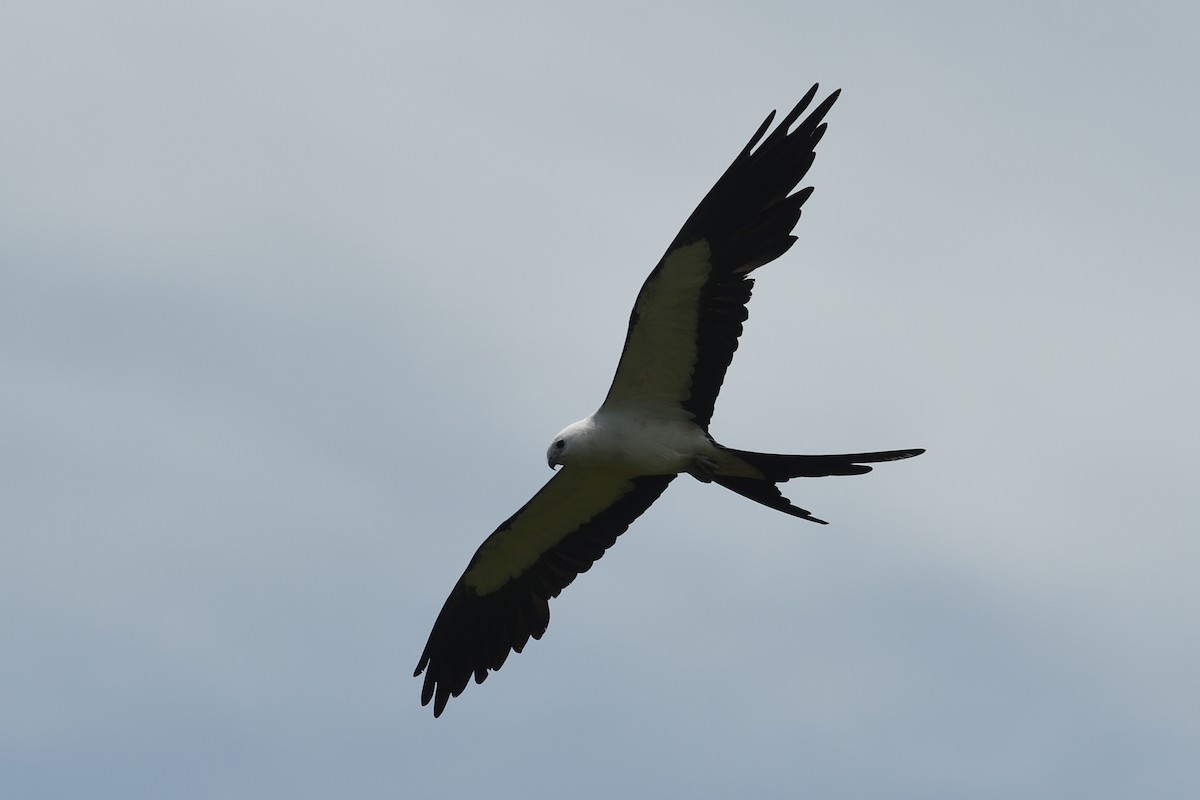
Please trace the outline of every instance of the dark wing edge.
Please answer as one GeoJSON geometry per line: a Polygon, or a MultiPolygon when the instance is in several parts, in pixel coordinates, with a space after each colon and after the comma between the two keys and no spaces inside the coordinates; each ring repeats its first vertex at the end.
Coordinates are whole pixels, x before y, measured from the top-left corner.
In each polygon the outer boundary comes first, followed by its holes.
{"type": "MultiPolygon", "coordinates": [[[[700,427],[708,429],[715,403],[741,334],[754,281],[747,274],[783,255],[797,239],[792,233],[812,186],[793,192],[815,160],[815,148],[827,130],[824,119],[841,92],[835,90],[798,125],[794,125],[815,98],[819,87],[815,84],[768,136],[767,132],[776,114],[773,110],[691,214],[642,288],[653,284],[668,257],[678,249],[705,240],[710,251],[711,271],[700,295],[692,376],[689,396],[680,403],[700,427]]],[[[635,305],[626,340],[626,347],[639,320],[635,305]]]]}
{"type": "Polygon", "coordinates": [[[793,131],[789,131],[817,95],[816,83],[764,140],[775,113],[769,114],[755,134],[687,220],[669,250],[703,239],[709,243],[712,255],[712,275],[702,292],[698,328],[697,353],[690,396],[682,405],[707,430],[723,380],[738,345],[753,285],[748,273],[782,256],[797,240],[792,232],[801,217],[801,208],[812,192],[811,186],[792,193],[815,160],[815,149],[828,127],[823,120],[839,96],[840,89],[830,94],[793,131]]]}
{"type": "MultiPolygon", "coordinates": [[[[468,575],[487,557],[489,542],[511,530],[515,522],[538,500],[538,494],[497,529],[479,548],[441,609],[413,676],[425,674],[421,699],[422,705],[434,704],[434,717],[440,716],[450,698],[459,696],[473,678],[481,684],[490,671],[499,670],[511,652],[520,653],[530,638],[540,639],[550,622],[549,600],[555,597],[581,573],[586,572],[616,540],[666,489],[674,475],[629,478],[630,488],[619,499],[561,537],[551,548],[542,552],[531,566],[493,590],[481,594],[467,582],[468,575]]],[[[566,467],[554,476],[542,491],[566,473],[566,467]]]]}

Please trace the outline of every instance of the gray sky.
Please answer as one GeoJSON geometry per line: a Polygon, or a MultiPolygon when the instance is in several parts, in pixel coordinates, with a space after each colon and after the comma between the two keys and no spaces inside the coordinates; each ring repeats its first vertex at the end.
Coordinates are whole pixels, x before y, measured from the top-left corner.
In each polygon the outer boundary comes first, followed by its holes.
{"type": "Polygon", "coordinates": [[[1195,5],[788,3],[593,6],[350,3],[19,3],[0,14],[0,526],[0,795],[20,798],[489,797],[1191,798],[1200,779],[1200,580],[1195,504],[1199,431],[1196,111],[1195,5]],[[809,525],[684,478],[554,604],[549,633],[433,720],[411,673],[441,603],[479,542],[549,477],[542,454],[551,435],[603,399],[635,292],[683,220],[771,108],[788,108],[814,82],[843,90],[808,182],[816,186],[790,254],[760,272],[750,321],[714,418],[713,434],[731,446],[791,453],[925,447],[929,454],[861,477],[788,483],[788,496],[833,524],[809,525]]]}

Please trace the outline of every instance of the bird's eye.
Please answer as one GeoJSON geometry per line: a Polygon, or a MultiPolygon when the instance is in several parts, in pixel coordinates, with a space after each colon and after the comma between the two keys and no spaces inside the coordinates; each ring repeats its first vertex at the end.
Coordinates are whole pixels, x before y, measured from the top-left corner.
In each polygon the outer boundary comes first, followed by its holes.
{"type": "Polygon", "coordinates": [[[562,450],[565,446],[565,440],[559,439],[554,444],[554,448],[562,450]]]}

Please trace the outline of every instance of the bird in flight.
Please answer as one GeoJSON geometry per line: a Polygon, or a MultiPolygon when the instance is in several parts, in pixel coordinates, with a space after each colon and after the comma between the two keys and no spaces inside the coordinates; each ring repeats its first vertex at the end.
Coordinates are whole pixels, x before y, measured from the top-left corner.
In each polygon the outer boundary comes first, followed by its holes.
{"type": "Polygon", "coordinates": [[[606,398],[594,414],[565,428],[552,440],[546,456],[555,476],[481,544],[439,613],[413,676],[424,674],[422,706],[433,702],[434,716],[440,716],[450,698],[460,695],[473,677],[479,684],[532,638],[540,640],[550,620],[549,601],[604,554],[620,534],[658,498],[676,476],[684,472],[704,483],[714,483],[773,509],[820,524],[827,524],[782,496],[778,484],[797,477],[864,474],[872,464],[910,458],[925,451],[916,449],[831,455],[777,455],[737,450],[718,444],[708,432],[715,401],[741,334],[753,283],[749,273],[783,255],[797,239],[791,233],[813,188],[794,191],[815,159],[815,148],[827,129],[823,119],[839,95],[832,93],[797,124],[818,93],[816,84],[768,135],[776,112],[772,112],[689,217],[643,285],[635,301],[618,367],[606,398]]]}

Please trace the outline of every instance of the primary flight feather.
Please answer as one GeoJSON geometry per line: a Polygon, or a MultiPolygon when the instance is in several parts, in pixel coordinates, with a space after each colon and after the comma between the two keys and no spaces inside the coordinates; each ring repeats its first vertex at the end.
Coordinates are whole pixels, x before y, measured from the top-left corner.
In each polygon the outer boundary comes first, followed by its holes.
{"type": "Polygon", "coordinates": [[[797,239],[792,234],[812,187],[794,191],[814,160],[816,146],[826,131],[825,116],[839,95],[832,93],[797,124],[818,93],[815,85],[769,134],[773,111],[690,216],[640,290],[633,309],[622,354],[609,393],[596,413],[567,427],[554,438],[546,454],[550,468],[561,467],[543,488],[481,544],[441,609],[414,674],[424,674],[422,705],[433,702],[435,716],[474,679],[480,683],[532,638],[540,639],[549,622],[549,601],[601,557],[621,533],[659,497],[676,475],[685,472],[790,515],[826,524],[784,497],[777,485],[791,478],[862,474],[871,470],[869,464],[909,458],[925,451],[917,449],[834,455],[776,455],[737,450],[720,445],[707,433],[715,402],[741,333],[753,282],[747,274],[784,254],[797,239]]]}

